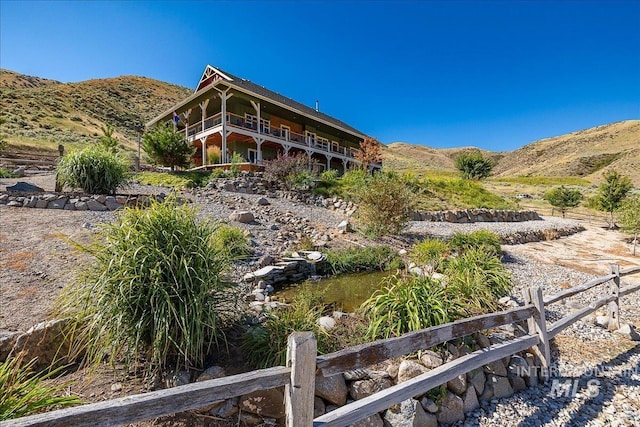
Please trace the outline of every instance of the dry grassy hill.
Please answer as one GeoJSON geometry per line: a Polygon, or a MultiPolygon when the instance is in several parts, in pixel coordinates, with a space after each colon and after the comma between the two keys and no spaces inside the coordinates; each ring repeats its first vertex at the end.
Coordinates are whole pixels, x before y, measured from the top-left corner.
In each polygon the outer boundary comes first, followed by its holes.
{"type": "Polygon", "coordinates": [[[630,120],[600,126],[534,142],[514,151],[507,153],[496,165],[494,173],[499,176],[565,176],[582,177],[594,182],[599,182],[603,173],[612,168],[630,177],[636,186],[640,185],[640,120],[630,120]]]}
{"type": "Polygon", "coordinates": [[[100,128],[107,123],[115,127],[117,136],[125,147],[133,148],[136,144],[138,131],[145,122],[191,93],[189,89],[143,77],[125,76],[114,78],[90,80],[77,83],[63,83],[20,74],[6,70],[0,70],[0,134],[9,144],[9,153],[23,151],[56,152],[58,143],[73,148],[97,141],[102,132],[100,128]]]}
{"type": "Polygon", "coordinates": [[[396,142],[387,145],[383,152],[383,160],[385,167],[396,170],[403,171],[410,171],[416,173],[432,173],[453,174],[457,173],[455,166],[455,160],[457,156],[464,152],[472,150],[481,152],[492,159],[497,162],[503,155],[503,153],[492,152],[472,147],[467,147],[443,149],[436,149],[420,145],[414,145],[402,142],[396,142]]]}

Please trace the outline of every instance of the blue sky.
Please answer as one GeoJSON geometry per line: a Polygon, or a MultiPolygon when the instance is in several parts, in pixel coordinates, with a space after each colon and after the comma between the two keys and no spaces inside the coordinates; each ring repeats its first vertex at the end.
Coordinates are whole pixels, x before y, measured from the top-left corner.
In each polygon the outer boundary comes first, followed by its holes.
{"type": "Polygon", "coordinates": [[[615,121],[640,118],[640,1],[336,1],[153,1],[30,1],[0,0],[0,67],[27,74],[69,82],[123,75],[140,75],[194,88],[207,63],[255,82],[311,106],[319,99],[321,109],[385,143],[400,141],[437,147],[476,146],[497,151],[514,149],[536,140],[615,121]]]}

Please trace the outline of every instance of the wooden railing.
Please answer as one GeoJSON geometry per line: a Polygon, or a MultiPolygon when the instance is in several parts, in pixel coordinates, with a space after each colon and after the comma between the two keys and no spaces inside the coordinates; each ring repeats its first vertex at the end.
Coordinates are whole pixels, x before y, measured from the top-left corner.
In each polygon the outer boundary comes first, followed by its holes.
{"type": "Polygon", "coordinates": [[[619,298],[640,289],[640,283],[620,288],[620,277],[640,273],[640,266],[621,270],[617,265],[611,265],[611,274],[544,298],[540,288],[529,288],[524,293],[525,305],[513,309],[472,317],[387,339],[376,341],[318,357],[315,338],[311,332],[297,332],[288,337],[287,366],[270,368],[107,401],[50,412],[0,423],[0,427],[9,426],[73,426],[86,424],[108,426],[125,424],[193,409],[258,390],[285,387],[285,413],[288,427],[315,427],[346,426],[427,391],[474,369],[531,348],[539,358],[543,369],[550,366],[549,341],[567,327],[608,303],[609,329],[614,330],[619,327],[619,298]],[[527,320],[527,334],[465,355],[409,380],[356,401],[313,419],[315,381],[316,375],[330,376],[382,362],[485,330],[527,320]],[[613,292],[549,325],[545,317],[544,307],[611,281],[613,292]]]}

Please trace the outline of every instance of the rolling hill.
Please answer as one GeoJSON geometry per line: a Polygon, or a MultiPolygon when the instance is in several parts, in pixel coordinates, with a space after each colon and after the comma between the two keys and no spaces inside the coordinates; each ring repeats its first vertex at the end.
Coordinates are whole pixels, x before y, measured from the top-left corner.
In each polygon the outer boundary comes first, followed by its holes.
{"type": "MultiPolygon", "coordinates": [[[[116,129],[115,135],[125,148],[132,149],[136,146],[141,125],[175,103],[192,93],[190,89],[144,77],[126,76],[73,83],[64,83],[0,69],[0,136],[9,143],[8,155],[24,153],[56,155],[58,143],[73,148],[96,142],[102,134],[101,127],[108,123],[116,129]]],[[[584,178],[597,183],[605,170],[614,169],[630,177],[636,186],[640,185],[640,120],[630,120],[600,126],[533,142],[512,152],[494,152],[482,150],[483,154],[492,158],[495,163],[494,175],[498,177],[527,176],[560,177],[568,176],[584,178]]],[[[462,152],[476,148],[470,147],[438,149],[396,141],[384,148],[383,157],[387,168],[419,174],[456,174],[454,159],[462,152]]]]}
{"type": "Polygon", "coordinates": [[[77,83],[64,83],[20,74],[6,70],[0,70],[0,134],[9,144],[9,152],[34,151],[40,153],[57,152],[57,145],[62,144],[73,148],[97,141],[102,134],[101,127],[108,123],[116,129],[115,135],[125,148],[132,148],[136,145],[139,132],[145,122],[193,92],[189,89],[143,77],[128,76],[90,80],[77,83]]]}

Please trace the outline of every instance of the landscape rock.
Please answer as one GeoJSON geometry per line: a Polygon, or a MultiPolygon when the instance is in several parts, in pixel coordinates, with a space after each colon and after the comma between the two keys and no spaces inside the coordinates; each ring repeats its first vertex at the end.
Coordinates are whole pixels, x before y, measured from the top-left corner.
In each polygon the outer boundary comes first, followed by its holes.
{"type": "Polygon", "coordinates": [[[420,402],[423,408],[426,411],[430,413],[436,413],[438,410],[438,405],[432,400],[424,395],[420,401],[420,402]]]}
{"type": "Polygon", "coordinates": [[[487,383],[490,384],[493,391],[493,396],[497,398],[501,398],[508,397],[513,395],[513,389],[510,383],[508,378],[492,374],[487,374],[487,383]]]}
{"type": "Polygon", "coordinates": [[[8,358],[16,356],[22,352],[25,360],[37,359],[34,365],[34,370],[42,370],[52,366],[56,367],[62,366],[70,362],[63,356],[67,354],[69,348],[68,343],[64,340],[64,336],[63,332],[68,322],[64,319],[54,319],[37,324],[19,336],[17,338],[8,358]]]}
{"type": "Polygon", "coordinates": [[[640,341],[640,335],[637,331],[634,326],[628,323],[624,324],[622,324],[619,329],[615,330],[614,333],[621,335],[632,341],[640,341]]]}
{"type": "Polygon", "coordinates": [[[464,402],[460,397],[448,391],[442,400],[437,416],[438,423],[451,423],[465,419],[464,418],[464,402]]]}
{"type": "Polygon", "coordinates": [[[329,331],[335,328],[336,324],[336,320],[332,317],[326,316],[321,316],[323,317],[318,318],[316,322],[318,326],[322,329],[326,331],[329,331]]]}
{"type": "MultiPolygon", "coordinates": [[[[19,166],[18,168],[14,169],[12,173],[14,176],[15,177],[20,178],[25,176],[26,167],[24,166],[19,166]]],[[[15,191],[23,191],[21,190],[12,190],[15,191]]]]}
{"type": "Polygon", "coordinates": [[[482,394],[484,390],[486,379],[486,377],[482,369],[475,369],[467,374],[467,382],[473,385],[478,395],[482,394]]]}
{"type": "Polygon", "coordinates": [[[506,368],[502,360],[497,360],[495,361],[490,363],[484,366],[483,365],[484,372],[488,374],[492,374],[504,377],[506,377],[508,373],[506,368]]]}
{"type": "Polygon", "coordinates": [[[340,406],[345,404],[347,399],[348,389],[344,377],[339,374],[327,377],[321,376],[316,376],[315,383],[315,395],[322,398],[328,402],[340,406]]]}
{"type": "Polygon", "coordinates": [[[43,191],[45,190],[40,187],[33,184],[26,182],[20,181],[18,182],[12,186],[8,186],[6,187],[7,191],[24,192],[45,192],[43,191]]]}
{"type": "Polygon", "coordinates": [[[86,202],[87,206],[90,211],[108,211],[107,207],[102,204],[98,201],[94,199],[91,199],[86,202]]]}
{"type": "Polygon", "coordinates": [[[324,400],[319,397],[315,396],[314,399],[314,418],[318,417],[326,413],[326,406],[324,402],[324,400]]]}
{"type": "Polygon", "coordinates": [[[198,376],[196,382],[199,382],[214,379],[221,378],[227,376],[225,369],[219,366],[214,365],[208,368],[198,376]]]}
{"type": "Polygon", "coordinates": [[[398,405],[394,405],[386,411],[384,418],[385,424],[391,427],[437,427],[437,419],[434,415],[426,413],[418,401],[414,399],[407,399],[398,405]]]}
{"type": "Polygon", "coordinates": [[[248,211],[233,211],[229,216],[229,220],[231,221],[235,221],[241,223],[250,223],[255,221],[255,217],[254,217],[253,213],[252,213],[248,211]]]}
{"type": "Polygon", "coordinates": [[[410,379],[425,373],[430,369],[414,361],[410,360],[403,360],[399,366],[397,378],[397,382],[400,383],[404,382],[410,379]]]}
{"type": "Polygon", "coordinates": [[[472,412],[480,406],[477,396],[476,391],[474,386],[470,385],[466,390],[462,396],[463,404],[463,412],[466,413],[472,412]]]}
{"type": "Polygon", "coordinates": [[[384,427],[384,423],[382,419],[379,414],[375,414],[363,419],[358,421],[350,425],[349,427],[384,427]]]}
{"type": "Polygon", "coordinates": [[[386,377],[377,377],[375,378],[367,379],[353,382],[349,388],[349,394],[353,400],[358,400],[390,387],[393,385],[391,379],[386,377]]]}
{"type": "Polygon", "coordinates": [[[260,390],[244,395],[240,398],[239,405],[240,410],[261,416],[279,419],[284,417],[284,397],[282,389],[269,389],[267,390],[260,390]]]}
{"type": "Polygon", "coordinates": [[[0,330],[0,363],[5,361],[10,353],[17,339],[22,333],[16,331],[12,331],[0,330]]]}
{"type": "Polygon", "coordinates": [[[420,359],[421,364],[430,369],[432,369],[442,365],[443,361],[442,357],[437,353],[430,350],[423,350],[420,359]]]}

